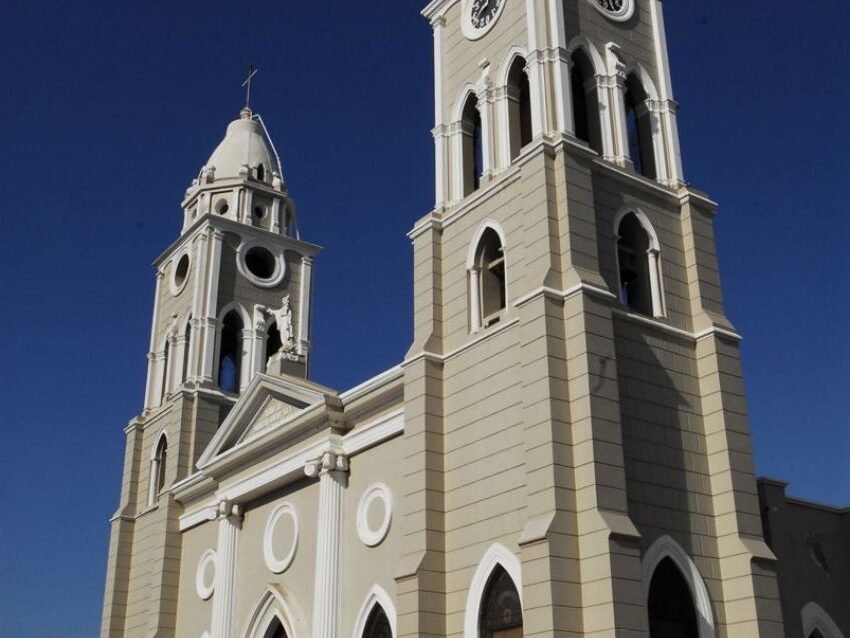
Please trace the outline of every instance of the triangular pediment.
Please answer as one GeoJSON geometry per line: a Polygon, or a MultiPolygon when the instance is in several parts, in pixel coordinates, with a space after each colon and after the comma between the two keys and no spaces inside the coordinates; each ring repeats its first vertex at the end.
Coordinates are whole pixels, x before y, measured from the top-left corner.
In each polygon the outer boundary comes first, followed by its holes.
{"type": "Polygon", "coordinates": [[[306,411],[317,406],[324,406],[337,400],[337,392],[305,380],[292,377],[275,377],[259,374],[242,394],[198,461],[198,468],[206,466],[232,448],[249,442],[271,431],[286,428],[288,424],[296,420],[306,411]]]}

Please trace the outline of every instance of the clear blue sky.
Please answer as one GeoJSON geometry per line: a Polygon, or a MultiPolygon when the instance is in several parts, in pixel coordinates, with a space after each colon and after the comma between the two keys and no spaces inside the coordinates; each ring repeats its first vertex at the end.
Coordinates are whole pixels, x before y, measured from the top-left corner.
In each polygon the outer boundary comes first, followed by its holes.
{"type": "MultiPolygon", "coordinates": [[[[291,191],[298,202],[304,238],[327,247],[317,262],[314,378],[342,390],[401,361],[411,336],[411,251],[405,233],[433,202],[431,30],[417,14],[424,1],[302,2],[111,3],[14,1],[5,4],[0,30],[0,67],[3,79],[0,199],[3,209],[0,405],[0,635],[12,638],[95,636],[99,623],[110,517],[118,503],[125,424],[141,407],[154,279],[150,263],[179,234],[181,195],[241,107],[240,81],[249,58],[260,66],[254,98],[276,141],[291,191]]],[[[796,495],[847,505],[850,498],[848,415],[850,411],[850,296],[843,289],[850,271],[847,149],[850,145],[846,28],[850,15],[847,3],[674,1],[665,2],[686,175],[721,203],[717,232],[728,314],[745,336],[744,357],[758,472],[788,479],[796,495]]]]}

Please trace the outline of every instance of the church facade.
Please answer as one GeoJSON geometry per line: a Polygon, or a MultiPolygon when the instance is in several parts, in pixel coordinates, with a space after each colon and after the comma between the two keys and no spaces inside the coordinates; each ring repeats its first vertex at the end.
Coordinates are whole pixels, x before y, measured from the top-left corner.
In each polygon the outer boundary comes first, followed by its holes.
{"type": "MultiPolygon", "coordinates": [[[[158,259],[144,412],[128,424],[120,507],[112,519],[102,636],[242,638],[437,637],[773,637],[842,638],[849,621],[835,591],[847,592],[848,547],[835,542],[834,579],[798,608],[778,578],[777,558],[765,538],[747,419],[738,335],[724,311],[713,232],[715,202],[684,183],[660,0],[434,0],[422,11],[433,29],[435,70],[435,207],[410,230],[414,259],[414,340],[400,365],[344,393],[310,382],[312,271],[319,246],[303,240],[274,146],[259,115],[245,108],[186,192],[181,235],[158,259]]],[[[834,511],[823,525],[847,531],[846,512],[834,511]]]]}

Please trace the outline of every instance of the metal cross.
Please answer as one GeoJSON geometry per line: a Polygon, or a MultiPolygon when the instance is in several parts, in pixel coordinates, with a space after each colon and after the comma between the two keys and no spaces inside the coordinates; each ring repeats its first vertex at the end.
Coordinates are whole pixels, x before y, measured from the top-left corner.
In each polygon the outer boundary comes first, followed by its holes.
{"type": "Polygon", "coordinates": [[[246,108],[250,109],[250,101],[251,85],[253,77],[257,74],[258,70],[252,63],[248,69],[248,74],[246,80],[243,82],[242,87],[246,87],[246,108]]]}

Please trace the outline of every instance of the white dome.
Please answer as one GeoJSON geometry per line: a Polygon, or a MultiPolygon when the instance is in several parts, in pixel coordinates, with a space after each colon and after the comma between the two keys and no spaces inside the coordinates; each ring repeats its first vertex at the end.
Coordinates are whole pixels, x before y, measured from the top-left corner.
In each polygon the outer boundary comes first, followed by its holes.
{"type": "Polygon", "coordinates": [[[214,180],[238,178],[243,167],[247,165],[251,171],[252,176],[257,177],[256,169],[262,164],[265,180],[270,180],[274,172],[281,176],[281,170],[271,143],[261,122],[254,118],[250,110],[244,108],[239,119],[229,124],[224,138],[212,154],[204,168],[215,169],[214,180]]]}

